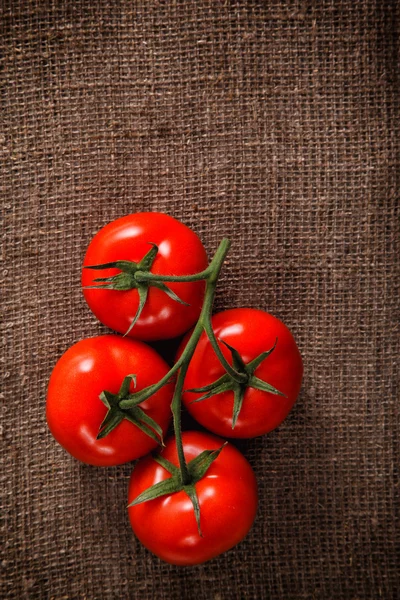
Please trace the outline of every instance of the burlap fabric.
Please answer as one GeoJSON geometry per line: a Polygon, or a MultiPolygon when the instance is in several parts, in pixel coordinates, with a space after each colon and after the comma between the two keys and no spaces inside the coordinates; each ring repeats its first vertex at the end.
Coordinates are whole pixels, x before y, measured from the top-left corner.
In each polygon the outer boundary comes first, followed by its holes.
{"type": "Polygon", "coordinates": [[[34,0],[2,4],[3,82],[2,184],[4,217],[3,307],[5,311],[3,335],[2,555],[4,580],[0,594],[4,598],[101,599],[348,599],[394,599],[398,592],[395,545],[395,470],[399,459],[396,441],[399,410],[395,386],[398,377],[399,239],[398,199],[396,187],[398,107],[396,1],[196,1],[34,0]],[[87,310],[80,289],[80,264],[90,237],[109,220],[139,210],[166,211],[196,229],[211,255],[223,236],[234,242],[220,285],[216,309],[246,305],[266,309],[285,321],[294,333],[304,358],[305,372],[302,394],[288,420],[270,435],[240,444],[257,473],[260,493],[259,515],[250,534],[237,548],[198,568],[176,568],[160,562],[143,548],[132,535],[127,519],[126,494],[131,465],[103,470],[80,465],[56,444],[47,430],[44,413],[47,382],[56,359],[77,340],[106,331],[87,310]]]}

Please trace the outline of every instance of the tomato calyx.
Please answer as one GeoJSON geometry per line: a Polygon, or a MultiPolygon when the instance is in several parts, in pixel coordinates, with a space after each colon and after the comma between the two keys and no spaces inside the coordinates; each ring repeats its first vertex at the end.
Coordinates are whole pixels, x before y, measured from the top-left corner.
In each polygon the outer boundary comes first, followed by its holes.
{"type": "Polygon", "coordinates": [[[124,409],[120,408],[120,401],[130,399],[132,395],[129,393],[131,382],[136,388],[136,375],[127,375],[122,382],[119,392],[115,394],[105,390],[101,393],[99,397],[108,410],[104,419],[100,426],[97,439],[102,439],[120,424],[123,419],[126,419],[159,444],[163,445],[163,431],[156,421],[146,414],[142,408],[138,405],[142,400],[137,401],[136,405],[128,409],[124,409]]]}
{"type": "Polygon", "coordinates": [[[183,491],[187,494],[192,503],[199,536],[203,538],[202,534],[200,520],[200,507],[195,484],[204,477],[212,464],[217,458],[227,443],[226,441],[221,447],[215,450],[205,450],[196,457],[187,463],[187,469],[190,481],[183,483],[181,469],[165,458],[160,454],[153,455],[153,459],[166,470],[172,476],[155,484],[145,490],[134,499],[128,506],[128,508],[160,497],[183,491]]]}
{"type": "Polygon", "coordinates": [[[119,260],[112,262],[95,265],[84,266],[85,269],[97,270],[101,270],[113,268],[121,270],[114,276],[95,278],[93,281],[96,285],[85,286],[84,289],[101,289],[121,291],[127,291],[133,289],[138,290],[139,299],[139,303],[137,311],[125,335],[129,333],[139,319],[145,305],[150,287],[155,287],[166,293],[171,299],[183,305],[188,306],[188,304],[180,298],[162,281],[155,279],[149,280],[143,280],[143,276],[150,271],[158,252],[158,246],[150,241],[151,248],[141,260],[137,263],[133,261],[119,260]]]}
{"type": "Polygon", "coordinates": [[[285,395],[267,382],[256,377],[254,373],[260,364],[275,350],[278,341],[278,337],[270,350],[261,353],[251,361],[246,364],[237,350],[222,339],[219,339],[229,350],[231,354],[233,367],[237,372],[243,376],[242,381],[237,381],[230,373],[226,373],[215,381],[205,386],[186,390],[188,392],[204,394],[191,402],[195,403],[203,401],[215,395],[227,392],[232,391],[234,395],[233,411],[232,416],[232,430],[235,426],[243,404],[246,389],[249,387],[283,397],[287,397],[285,395]]]}

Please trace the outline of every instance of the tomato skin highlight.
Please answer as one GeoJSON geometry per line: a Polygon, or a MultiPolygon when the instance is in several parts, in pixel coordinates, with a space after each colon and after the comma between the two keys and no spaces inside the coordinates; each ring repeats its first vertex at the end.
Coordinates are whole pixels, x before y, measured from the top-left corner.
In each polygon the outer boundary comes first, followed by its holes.
{"type": "MultiPolygon", "coordinates": [[[[108,410],[98,396],[104,390],[117,393],[125,376],[136,373],[137,381],[136,391],[156,382],[168,372],[168,365],[154,350],[142,342],[113,335],[104,335],[81,340],[66,351],[57,362],[51,375],[48,388],[46,407],[46,415],[49,428],[56,440],[74,457],[82,462],[96,466],[111,466],[131,461],[146,454],[157,447],[157,443],[133,424],[125,419],[103,439],[96,439],[101,424],[108,410]]],[[[150,417],[156,421],[166,434],[171,415],[170,404],[173,392],[173,384],[168,384],[140,405],[150,417]]],[[[131,392],[135,391],[132,383],[131,392]]]]}
{"type": "MultiPolygon", "coordinates": [[[[184,490],[127,508],[133,531],[143,545],[161,559],[171,564],[184,566],[200,564],[209,560],[230,549],[244,538],[252,526],[256,513],[258,500],[256,479],[251,466],[240,452],[231,444],[227,444],[201,480],[195,484],[200,506],[200,520],[202,537],[199,535],[192,503],[184,490]]],[[[158,482],[168,478],[170,474],[149,455],[137,463],[131,476],[128,494],[129,504],[146,489],[158,482]]],[[[187,431],[182,434],[185,457],[188,462],[204,450],[221,448],[224,441],[210,434],[193,431],[187,431]]],[[[161,455],[178,466],[175,438],[169,438],[161,455]]]]}
{"type": "MultiPolygon", "coordinates": [[[[232,429],[233,391],[221,393],[199,402],[193,402],[203,394],[184,391],[183,402],[191,415],[202,425],[217,435],[234,438],[250,438],[262,435],[278,427],[291,411],[300,391],[303,372],[303,366],[301,356],[291,332],[280,320],[268,313],[257,309],[247,308],[229,309],[212,316],[212,324],[216,337],[223,340],[238,350],[244,362],[248,363],[263,352],[272,348],[278,337],[278,341],[274,350],[259,366],[255,372],[256,376],[272,385],[287,397],[283,397],[248,387],[246,391],[242,407],[234,429],[232,429]]],[[[184,390],[202,387],[215,381],[224,374],[224,370],[215,354],[206,335],[203,333],[197,346],[187,372],[184,384],[184,390]]],[[[232,363],[230,352],[224,345],[220,343],[221,350],[228,361],[232,363]]],[[[188,340],[188,336],[185,336],[178,351],[179,358],[188,340]]]]}
{"type": "MultiPolygon", "coordinates": [[[[150,212],[126,215],[106,225],[95,235],[89,245],[82,266],[89,266],[124,260],[132,261],[138,263],[150,249],[150,243],[158,245],[158,252],[151,269],[151,273],[166,275],[188,275],[203,271],[208,263],[205,249],[195,232],[171,216],[163,213],[150,212]]],[[[128,335],[135,338],[147,341],[173,338],[185,333],[196,321],[200,313],[204,295],[205,285],[203,281],[170,283],[165,284],[190,306],[184,305],[170,298],[164,291],[150,286],[145,306],[137,322],[128,335]]],[[[137,312],[139,301],[138,291],[134,289],[123,291],[103,289],[82,289],[85,299],[90,309],[103,324],[116,331],[125,334],[137,312]]],[[[111,268],[96,271],[88,269],[82,269],[82,287],[96,285],[93,280],[99,277],[108,277],[118,274],[118,269],[111,268]]]]}

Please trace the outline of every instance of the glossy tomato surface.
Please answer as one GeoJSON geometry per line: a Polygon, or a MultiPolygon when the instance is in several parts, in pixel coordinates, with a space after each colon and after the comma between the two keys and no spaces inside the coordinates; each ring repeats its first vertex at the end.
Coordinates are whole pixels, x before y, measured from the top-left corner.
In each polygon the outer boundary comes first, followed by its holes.
{"type": "MultiPolygon", "coordinates": [[[[103,227],[93,238],[88,248],[82,266],[89,266],[125,260],[137,263],[148,253],[152,243],[158,245],[158,252],[151,269],[151,273],[166,275],[187,275],[203,271],[207,266],[207,254],[198,236],[185,225],[167,214],[150,212],[132,214],[118,219],[103,227]]],[[[205,288],[204,281],[199,282],[173,283],[165,284],[182,300],[190,306],[184,305],[171,298],[163,291],[154,287],[150,287],[146,303],[139,319],[128,335],[143,340],[155,340],[172,338],[182,334],[194,324],[200,313],[205,288]]],[[[126,334],[136,314],[139,302],[138,291],[134,289],[123,291],[100,289],[83,289],[84,296],[90,309],[103,324],[120,333],[126,334]]],[[[109,277],[120,273],[117,268],[99,270],[82,269],[82,287],[94,285],[94,279],[100,277],[109,277]]]]}
{"type": "MultiPolygon", "coordinates": [[[[141,342],[113,335],[106,335],[81,340],[65,352],[56,364],[50,378],[47,395],[46,414],[49,427],[54,437],[72,456],[85,463],[98,466],[110,466],[127,462],[144,455],[156,447],[157,443],[133,424],[124,419],[109,435],[99,440],[95,439],[107,411],[99,396],[102,391],[117,393],[125,376],[137,374],[137,391],[156,382],[168,372],[168,366],[154,350],[141,342]]],[[[165,386],[152,397],[140,405],[147,414],[160,425],[165,433],[170,419],[170,404],[174,386],[170,384],[165,386]]],[[[131,391],[135,391],[132,384],[131,391]]]]}
{"type": "MultiPolygon", "coordinates": [[[[211,431],[225,437],[249,438],[264,434],[278,427],[289,413],[300,391],[303,372],[303,366],[301,356],[290,330],[278,319],[267,312],[250,308],[239,308],[225,311],[212,316],[212,324],[216,337],[226,342],[237,350],[246,364],[263,352],[273,347],[276,339],[278,340],[275,349],[259,366],[254,374],[283,393],[286,397],[276,395],[250,387],[246,389],[243,404],[234,429],[232,429],[232,418],[234,397],[232,391],[221,393],[199,402],[192,403],[203,394],[187,392],[183,393],[183,401],[189,412],[198,422],[211,431]]],[[[184,384],[184,390],[205,386],[220,378],[225,372],[214,352],[206,335],[202,334],[188,369],[184,384]]],[[[221,343],[221,350],[228,361],[232,363],[230,351],[221,343]]],[[[187,342],[185,337],[178,352],[178,357],[187,342]]]]}
{"type": "MultiPolygon", "coordinates": [[[[201,480],[195,484],[200,506],[200,519],[202,538],[199,534],[191,501],[184,491],[178,492],[139,504],[128,509],[132,529],[143,545],[160,558],[169,563],[179,565],[193,565],[202,563],[211,559],[231,548],[243,539],[250,529],[255,518],[258,500],[256,479],[253,470],[242,454],[232,444],[227,444],[201,480]]],[[[170,477],[168,471],[157,463],[152,457],[148,456],[137,463],[132,474],[129,487],[129,503],[147,488],[170,477]]],[[[224,441],[212,435],[200,432],[188,431],[183,433],[183,441],[185,457],[188,462],[205,450],[221,448],[224,441]]],[[[170,438],[161,454],[174,464],[178,465],[175,438],[170,438]]]]}

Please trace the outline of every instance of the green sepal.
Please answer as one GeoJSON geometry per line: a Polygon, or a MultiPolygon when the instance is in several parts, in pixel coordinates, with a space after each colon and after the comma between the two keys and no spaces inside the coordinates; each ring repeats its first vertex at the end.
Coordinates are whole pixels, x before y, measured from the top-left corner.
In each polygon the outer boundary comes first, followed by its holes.
{"type": "Polygon", "coordinates": [[[106,408],[110,409],[115,406],[117,405],[115,401],[115,394],[112,393],[105,390],[100,393],[99,397],[100,399],[106,407],[106,408]]]}
{"type": "Polygon", "coordinates": [[[157,288],[164,292],[173,300],[185,306],[190,306],[190,304],[184,301],[174,292],[166,285],[162,282],[152,282],[151,284],[152,286],[157,288]]]}
{"type": "Polygon", "coordinates": [[[248,385],[253,388],[262,391],[274,394],[274,395],[278,395],[282,397],[286,397],[287,396],[266,382],[253,375],[250,379],[248,385]]]}
{"type": "MultiPolygon", "coordinates": [[[[114,280],[114,276],[109,276],[111,277],[106,277],[98,278],[94,279],[94,281],[99,282],[111,282],[114,280]]],[[[89,286],[93,288],[99,287],[100,286],[89,286]]],[[[84,289],[87,289],[88,285],[87,287],[84,289]]]]}
{"type": "Polygon", "coordinates": [[[146,302],[148,294],[148,285],[137,284],[138,293],[139,297],[139,303],[138,308],[134,317],[128,329],[125,333],[124,336],[128,335],[136,323],[140,316],[142,312],[146,302]]]}
{"type": "Polygon", "coordinates": [[[112,407],[114,408],[110,408],[100,426],[98,434],[96,439],[100,440],[106,436],[114,429],[119,425],[124,418],[124,414],[116,408],[112,407]]]}
{"type": "Polygon", "coordinates": [[[200,397],[190,402],[191,404],[194,403],[200,402],[210,398],[216,395],[230,391],[235,389],[235,386],[236,382],[232,382],[232,383],[227,382],[216,386],[212,389],[200,397]]]}
{"type": "Polygon", "coordinates": [[[123,412],[123,417],[135,425],[144,433],[153,439],[157,444],[164,445],[163,440],[163,432],[161,428],[156,421],[147,415],[139,406],[135,406],[135,407],[123,412]]]}
{"type": "Polygon", "coordinates": [[[85,286],[84,289],[110,289],[120,291],[125,291],[137,288],[137,284],[135,280],[134,276],[139,267],[137,263],[130,261],[119,260],[114,262],[105,263],[97,265],[84,266],[85,269],[100,270],[111,268],[119,269],[121,272],[113,276],[96,278],[92,280],[98,284],[96,285],[85,286]]]}
{"type": "MultiPolygon", "coordinates": [[[[110,284],[94,285],[84,286],[83,289],[96,289],[109,290],[113,290],[115,289],[113,284],[111,282],[110,284]]],[[[96,281],[95,279],[94,281],[96,281]]]]}
{"type": "MultiPolygon", "coordinates": [[[[124,336],[128,335],[134,326],[137,322],[143,310],[148,297],[149,285],[146,283],[138,283],[135,279],[132,287],[136,288],[138,292],[139,298],[139,304],[135,315],[128,329],[125,333],[124,336]]],[[[155,244],[150,242],[151,248],[137,265],[135,272],[140,271],[144,271],[149,272],[155,259],[158,251],[158,246],[155,244]]]]}
{"type": "Polygon", "coordinates": [[[134,385],[134,388],[136,388],[136,383],[137,379],[136,374],[130,374],[125,377],[120,388],[118,395],[121,399],[129,395],[130,388],[132,381],[134,385]]]}
{"type": "Polygon", "coordinates": [[[214,382],[205,386],[201,388],[193,388],[184,391],[195,393],[207,392],[200,397],[194,400],[189,403],[193,404],[207,399],[215,395],[229,391],[235,389],[236,381],[232,380],[231,376],[226,373],[220,378],[214,382]]]}
{"type": "MultiPolygon", "coordinates": [[[[112,289],[118,291],[128,291],[132,289],[137,289],[137,285],[135,281],[133,276],[128,273],[122,272],[115,276],[112,281],[112,289]]],[[[97,278],[93,281],[99,281],[97,278]]]]}
{"type": "Polygon", "coordinates": [[[231,381],[231,376],[230,378],[229,374],[226,373],[217,380],[211,383],[201,387],[195,388],[191,388],[184,391],[189,392],[198,393],[207,392],[213,390],[216,385],[221,385],[221,384],[226,382],[231,381]]]}
{"type": "MultiPolygon", "coordinates": [[[[135,279],[135,273],[138,271],[149,271],[158,252],[158,248],[155,244],[151,243],[152,247],[141,260],[139,263],[133,261],[119,260],[112,262],[97,265],[83,266],[87,269],[98,270],[113,268],[119,269],[122,272],[110,277],[93,279],[98,285],[85,286],[85,289],[111,289],[119,291],[127,291],[131,289],[138,289],[149,286],[146,284],[139,284],[135,279]]],[[[134,317],[137,320],[140,313],[134,317]]]]}
{"type": "Polygon", "coordinates": [[[119,291],[127,291],[131,289],[137,289],[138,285],[135,280],[133,276],[128,273],[122,272],[117,275],[105,278],[97,278],[93,280],[98,285],[92,285],[86,286],[82,289],[109,289],[119,291]]]}
{"type": "Polygon", "coordinates": [[[202,452],[188,463],[188,470],[191,477],[191,483],[197,483],[206,473],[212,464],[218,457],[220,453],[227,443],[226,441],[220,448],[213,450],[206,450],[202,452]]]}
{"type": "Polygon", "coordinates": [[[179,475],[179,468],[164,457],[159,454],[155,454],[154,456],[153,454],[153,459],[164,468],[172,475],[179,475]]]}
{"type": "Polygon", "coordinates": [[[182,491],[183,488],[181,483],[179,477],[172,476],[167,479],[157,483],[150,487],[145,490],[131,502],[128,506],[128,508],[144,502],[145,502],[167,495],[180,491],[182,491]]]}
{"type": "Polygon", "coordinates": [[[278,341],[277,337],[273,346],[272,346],[270,350],[263,352],[254,359],[247,364],[246,367],[246,371],[250,374],[248,375],[252,375],[261,363],[262,362],[275,350],[278,341]]]}
{"type": "Polygon", "coordinates": [[[140,398],[135,406],[126,409],[120,408],[120,402],[133,396],[135,394],[129,394],[131,383],[136,387],[136,374],[129,374],[123,380],[119,392],[115,394],[106,390],[102,391],[99,397],[108,410],[106,415],[100,426],[97,439],[102,439],[120,424],[123,419],[126,419],[137,427],[144,433],[153,439],[157,444],[164,445],[163,440],[163,431],[157,422],[144,412],[142,408],[137,405],[148,398],[140,398]]]}
{"type": "Polygon", "coordinates": [[[200,522],[200,507],[196,490],[195,485],[207,472],[211,465],[217,458],[227,442],[225,442],[221,447],[215,450],[205,450],[188,463],[188,471],[190,475],[190,483],[183,485],[179,468],[160,455],[154,456],[153,459],[170,473],[171,477],[155,484],[145,490],[134,499],[128,506],[128,508],[160,497],[178,492],[183,491],[187,494],[192,503],[198,530],[199,536],[202,537],[200,522]]]}
{"type": "Polygon", "coordinates": [[[222,343],[230,350],[232,358],[233,364],[234,369],[240,373],[241,373],[245,372],[245,368],[246,368],[244,361],[243,361],[241,356],[237,350],[232,346],[223,340],[219,338],[218,341],[222,343]]]}
{"type": "Polygon", "coordinates": [[[247,385],[243,385],[237,384],[234,389],[234,403],[233,407],[232,426],[232,430],[235,427],[243,404],[245,392],[247,385]]]}
{"type": "Polygon", "coordinates": [[[126,273],[134,274],[138,270],[139,266],[136,262],[130,261],[119,260],[112,262],[95,265],[84,266],[83,268],[87,269],[96,270],[101,270],[111,268],[115,268],[120,270],[126,273]]]}
{"type": "Polygon", "coordinates": [[[203,393],[202,396],[191,401],[190,404],[200,402],[218,394],[233,390],[234,398],[232,417],[232,430],[235,427],[243,404],[246,389],[249,387],[284,397],[287,396],[268,383],[255,376],[254,372],[261,363],[275,350],[278,341],[277,337],[274,344],[268,351],[263,352],[250,362],[245,364],[238,351],[233,347],[221,339],[217,340],[221,342],[230,350],[234,369],[245,376],[243,382],[238,382],[227,372],[215,381],[202,387],[186,389],[185,392],[198,393],[203,393]]]}
{"type": "Polygon", "coordinates": [[[138,308],[135,315],[127,330],[124,335],[128,335],[139,319],[147,300],[149,288],[156,287],[168,295],[173,300],[185,306],[189,306],[189,304],[183,300],[163,282],[157,281],[141,282],[136,279],[136,274],[149,272],[153,264],[158,252],[158,246],[150,241],[151,248],[144,256],[139,263],[132,261],[120,260],[112,262],[95,265],[84,266],[83,268],[88,269],[99,270],[113,268],[119,269],[121,272],[113,276],[107,277],[100,277],[93,280],[94,285],[84,286],[84,289],[100,289],[122,291],[127,291],[133,289],[138,290],[139,300],[138,308]]]}
{"type": "Polygon", "coordinates": [[[203,537],[201,529],[200,520],[200,507],[197,492],[194,484],[184,485],[183,489],[190,499],[192,503],[198,531],[199,537],[203,537]]]}
{"type": "Polygon", "coordinates": [[[158,247],[155,243],[151,242],[148,243],[151,245],[151,248],[145,255],[137,265],[136,271],[149,271],[151,268],[158,252],[158,247]]]}

